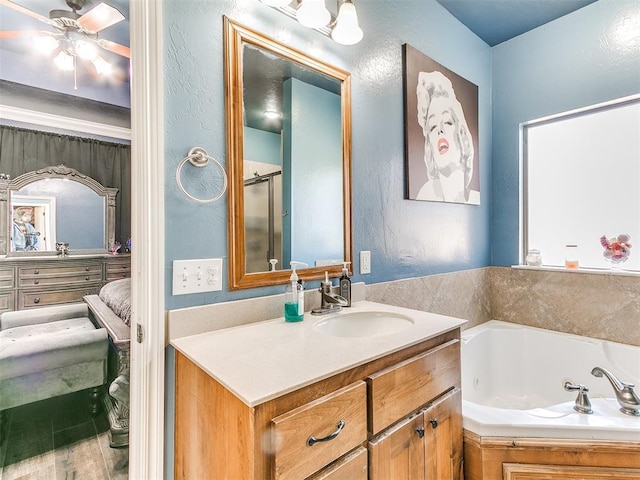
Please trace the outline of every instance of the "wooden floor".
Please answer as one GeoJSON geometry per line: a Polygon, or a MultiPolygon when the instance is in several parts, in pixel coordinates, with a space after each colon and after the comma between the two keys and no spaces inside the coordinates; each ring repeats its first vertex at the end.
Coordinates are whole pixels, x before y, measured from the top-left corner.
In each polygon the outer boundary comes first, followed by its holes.
{"type": "Polygon", "coordinates": [[[8,422],[7,437],[0,447],[0,480],[72,480],[128,480],[128,448],[114,449],[109,447],[108,428],[108,420],[102,410],[94,419],[88,412],[88,391],[83,391],[15,408],[8,411],[8,422]]]}

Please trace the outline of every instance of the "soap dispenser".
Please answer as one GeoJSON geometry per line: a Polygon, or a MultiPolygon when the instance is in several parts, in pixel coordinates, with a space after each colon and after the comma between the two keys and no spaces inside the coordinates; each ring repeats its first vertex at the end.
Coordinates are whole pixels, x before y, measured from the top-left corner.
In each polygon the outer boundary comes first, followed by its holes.
{"type": "Polygon", "coordinates": [[[292,261],[290,263],[292,270],[289,283],[285,297],[284,312],[285,321],[290,322],[295,322],[302,321],[304,317],[304,289],[303,282],[298,277],[296,270],[297,266],[306,266],[308,265],[302,262],[292,261]]]}
{"type": "Polygon", "coordinates": [[[343,262],[342,275],[339,282],[339,295],[345,298],[348,302],[346,306],[351,306],[351,280],[348,275],[348,269],[347,265],[352,262],[343,262]]]}

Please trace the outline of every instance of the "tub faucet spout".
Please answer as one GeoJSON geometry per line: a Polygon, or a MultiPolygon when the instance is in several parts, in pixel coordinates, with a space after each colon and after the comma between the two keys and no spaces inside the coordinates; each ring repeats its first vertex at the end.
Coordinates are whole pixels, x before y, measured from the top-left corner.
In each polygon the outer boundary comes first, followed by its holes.
{"type": "Polygon", "coordinates": [[[601,377],[605,376],[611,384],[614,390],[618,402],[621,407],[620,410],[627,415],[640,416],[640,399],[632,388],[636,386],[630,383],[621,381],[610,371],[602,367],[596,367],[592,369],[591,374],[597,377],[601,377]]]}

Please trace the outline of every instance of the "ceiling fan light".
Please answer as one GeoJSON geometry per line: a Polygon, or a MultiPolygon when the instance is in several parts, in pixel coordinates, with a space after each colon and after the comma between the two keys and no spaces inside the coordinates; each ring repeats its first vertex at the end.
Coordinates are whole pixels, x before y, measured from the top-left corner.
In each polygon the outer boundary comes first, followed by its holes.
{"type": "Polygon", "coordinates": [[[296,12],[296,18],[301,24],[309,28],[319,28],[327,25],[331,19],[331,15],[325,5],[324,0],[303,0],[301,5],[296,12]]]}
{"type": "Polygon", "coordinates": [[[92,60],[96,57],[97,53],[97,48],[91,43],[84,41],[80,40],[75,43],[75,51],[78,56],[84,59],[88,60],[92,60]]]}
{"type": "Polygon", "coordinates": [[[70,71],[74,69],[74,60],[72,56],[62,51],[54,58],[54,62],[59,69],[65,71],[70,71]]]}
{"type": "Polygon", "coordinates": [[[43,53],[48,54],[54,51],[59,46],[59,42],[55,37],[48,35],[34,35],[32,39],[37,50],[43,53]]]}
{"type": "Polygon", "coordinates": [[[105,75],[110,75],[113,69],[111,64],[102,58],[98,56],[92,60],[92,62],[98,74],[105,75]]]}
{"type": "Polygon", "coordinates": [[[356,10],[354,5],[350,0],[346,0],[340,7],[338,16],[336,22],[336,24],[331,33],[333,40],[342,45],[352,45],[358,43],[363,37],[363,32],[359,25],[356,10]]]}

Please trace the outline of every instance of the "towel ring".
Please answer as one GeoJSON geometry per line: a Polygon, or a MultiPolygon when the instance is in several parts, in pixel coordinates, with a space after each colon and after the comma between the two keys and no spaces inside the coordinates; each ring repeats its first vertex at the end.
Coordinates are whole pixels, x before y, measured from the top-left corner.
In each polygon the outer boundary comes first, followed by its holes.
{"type": "Polygon", "coordinates": [[[179,188],[188,198],[197,203],[210,203],[220,199],[227,189],[227,178],[226,173],[222,165],[214,158],[208,155],[204,149],[200,147],[194,147],[189,150],[188,154],[178,165],[176,173],[176,180],[179,188]],[[188,193],[182,184],[181,177],[181,173],[182,169],[187,162],[196,167],[203,167],[207,165],[211,160],[220,170],[222,174],[223,185],[219,193],[211,199],[200,199],[188,193]]]}

